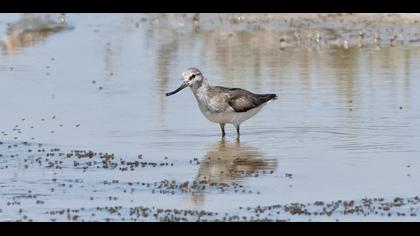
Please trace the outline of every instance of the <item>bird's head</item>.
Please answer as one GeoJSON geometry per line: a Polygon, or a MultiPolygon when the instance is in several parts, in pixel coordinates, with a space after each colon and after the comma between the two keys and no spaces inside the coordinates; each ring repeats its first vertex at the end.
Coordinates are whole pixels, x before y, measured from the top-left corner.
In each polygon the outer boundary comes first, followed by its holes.
{"type": "Polygon", "coordinates": [[[169,96],[174,94],[178,92],[187,87],[191,87],[195,85],[196,84],[200,84],[203,80],[204,77],[203,76],[201,72],[196,68],[188,68],[187,70],[182,73],[182,81],[183,81],[179,88],[171,92],[166,93],[166,96],[169,96]]]}

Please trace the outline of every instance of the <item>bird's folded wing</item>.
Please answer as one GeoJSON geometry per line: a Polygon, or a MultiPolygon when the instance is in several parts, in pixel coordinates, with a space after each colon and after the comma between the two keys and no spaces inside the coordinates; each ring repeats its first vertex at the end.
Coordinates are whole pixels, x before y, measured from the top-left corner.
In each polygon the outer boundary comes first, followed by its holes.
{"type": "Polygon", "coordinates": [[[218,86],[213,87],[217,92],[222,93],[225,95],[223,98],[235,112],[245,112],[251,109],[255,108],[268,101],[277,97],[276,94],[255,94],[251,92],[244,89],[238,88],[229,88],[218,86]]]}
{"type": "Polygon", "coordinates": [[[229,105],[237,112],[245,112],[251,109],[255,108],[272,99],[276,97],[276,95],[274,94],[263,94],[259,95],[259,94],[246,93],[242,93],[231,96],[228,101],[229,105]]]}

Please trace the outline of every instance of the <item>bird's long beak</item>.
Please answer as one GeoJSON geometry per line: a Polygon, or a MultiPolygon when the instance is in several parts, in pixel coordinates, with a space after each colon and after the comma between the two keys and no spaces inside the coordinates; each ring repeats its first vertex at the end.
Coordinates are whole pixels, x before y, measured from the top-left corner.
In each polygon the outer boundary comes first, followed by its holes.
{"type": "Polygon", "coordinates": [[[186,82],[184,81],[181,85],[180,87],[175,90],[171,92],[166,93],[166,96],[169,96],[175,94],[185,88],[188,87],[188,82],[186,82]]]}

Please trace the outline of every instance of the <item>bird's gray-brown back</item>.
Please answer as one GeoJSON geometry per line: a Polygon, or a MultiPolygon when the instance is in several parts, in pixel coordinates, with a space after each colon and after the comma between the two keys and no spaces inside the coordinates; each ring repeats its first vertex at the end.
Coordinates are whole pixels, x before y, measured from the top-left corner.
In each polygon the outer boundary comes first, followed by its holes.
{"type": "Polygon", "coordinates": [[[255,94],[251,92],[244,89],[238,88],[229,88],[218,86],[214,86],[213,89],[216,94],[221,94],[221,93],[225,94],[226,100],[229,105],[237,112],[245,112],[251,109],[258,107],[264,103],[277,98],[277,94],[255,94]]]}

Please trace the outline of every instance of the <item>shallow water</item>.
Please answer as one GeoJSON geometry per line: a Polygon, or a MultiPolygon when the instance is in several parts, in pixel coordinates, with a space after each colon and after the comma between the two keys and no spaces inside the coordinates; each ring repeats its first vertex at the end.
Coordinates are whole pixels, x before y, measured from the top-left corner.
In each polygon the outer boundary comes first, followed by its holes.
{"type": "MultiPolygon", "coordinates": [[[[285,31],[258,31],[192,28],[188,25],[175,27],[141,14],[67,14],[62,24],[58,14],[51,14],[49,20],[43,15],[1,14],[0,19],[0,32],[3,42],[0,53],[0,105],[2,109],[0,121],[0,220],[55,220],[47,211],[63,209],[91,209],[108,206],[134,207],[141,206],[170,209],[192,209],[234,214],[240,207],[251,207],[298,202],[330,201],[342,199],[361,199],[365,197],[409,197],[419,195],[420,141],[420,79],[420,47],[410,46],[360,47],[281,47],[279,40],[285,31]],[[241,87],[257,93],[277,93],[279,99],[265,106],[259,114],[242,124],[240,143],[236,142],[235,127],[227,126],[227,138],[221,141],[219,126],[206,120],[199,110],[194,97],[188,89],[167,98],[164,93],[179,87],[182,71],[191,66],[200,68],[211,84],[232,87],[241,87]],[[76,168],[72,158],[46,157],[39,149],[39,143],[47,150],[58,148],[64,152],[79,150],[114,153],[117,160],[130,161],[137,160],[169,164],[124,171],[117,168],[76,168]],[[210,183],[231,185],[222,190],[215,187],[186,193],[178,189],[165,192],[153,185],[165,180],[181,183],[204,180],[210,183]],[[62,168],[48,167],[48,161],[64,161],[54,165],[62,168]],[[38,165],[37,157],[51,159],[38,165]],[[16,205],[11,203],[17,199],[21,202],[16,205]]],[[[105,215],[85,216],[84,220],[104,220],[105,215]]],[[[123,215],[113,216],[116,220],[129,219],[123,215]]],[[[362,219],[366,216],[353,216],[347,220],[362,219]]],[[[411,216],[404,220],[419,219],[411,216]]],[[[308,220],[302,217],[293,220],[308,220]]],[[[79,220],[64,218],[60,220],[79,220]]]]}

